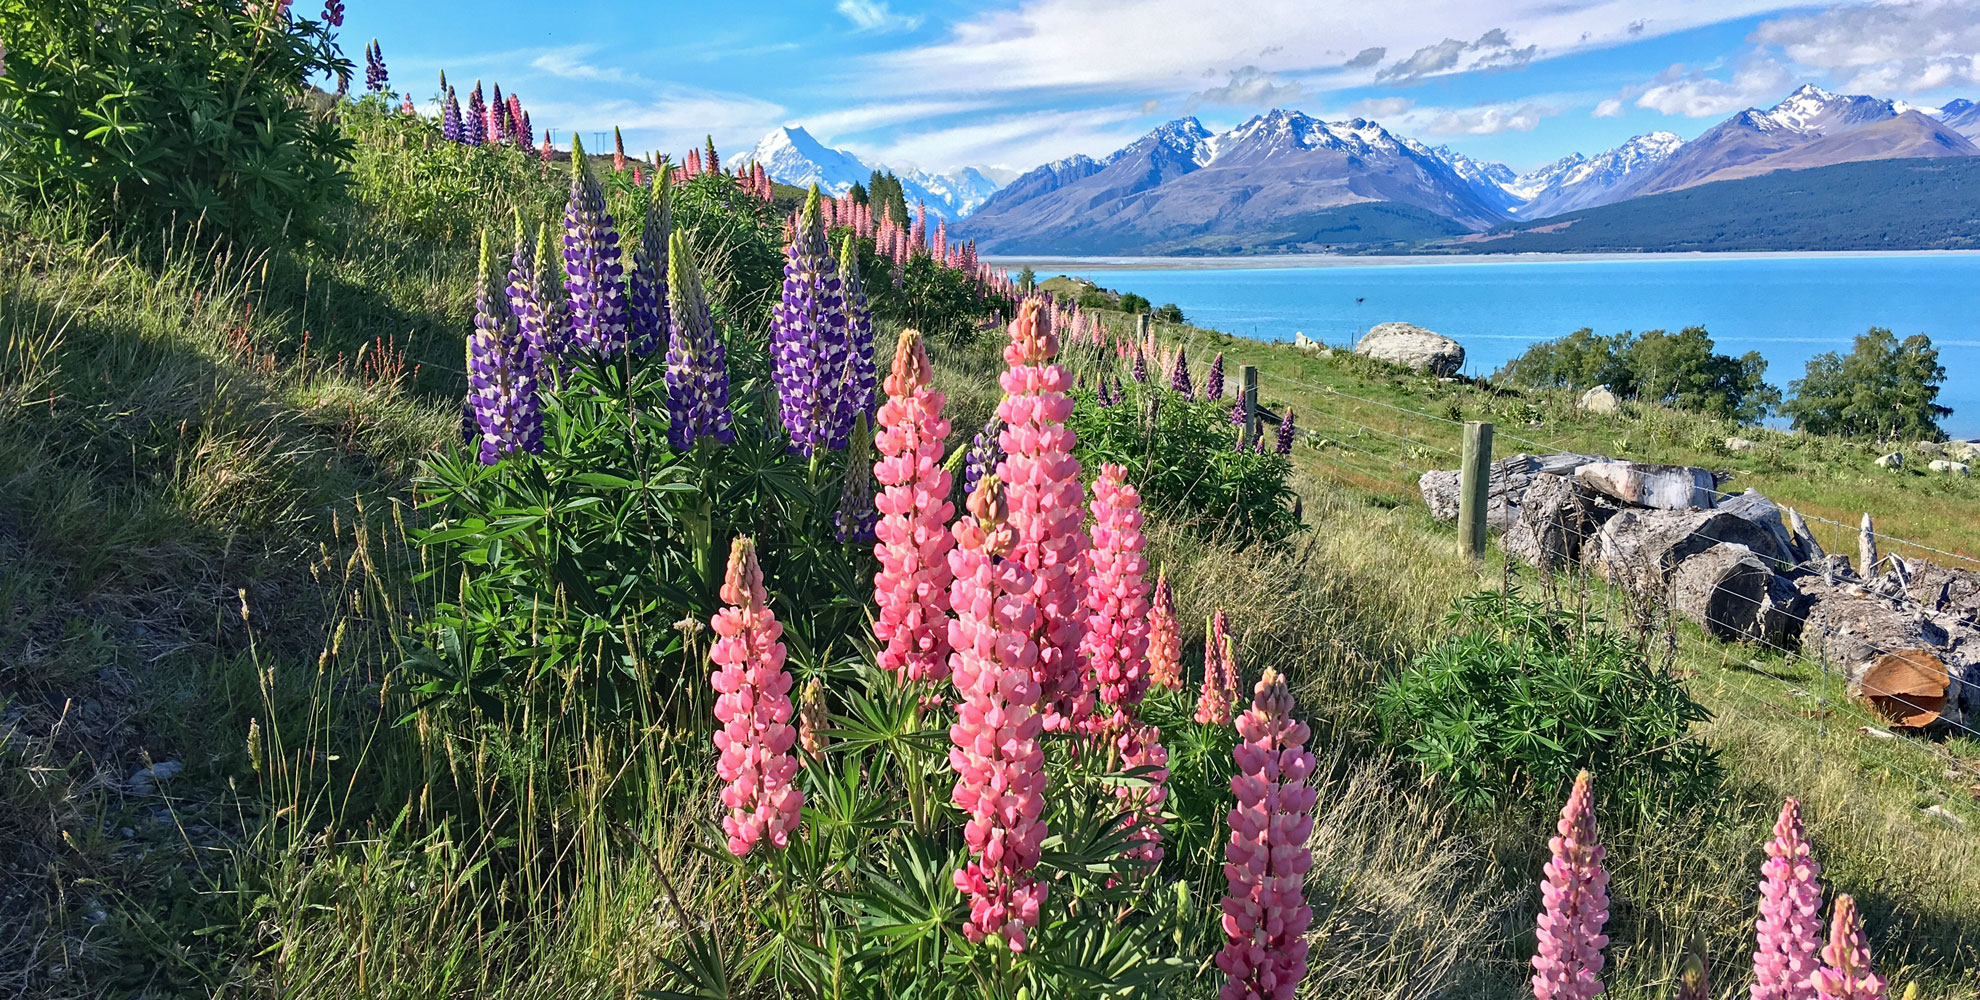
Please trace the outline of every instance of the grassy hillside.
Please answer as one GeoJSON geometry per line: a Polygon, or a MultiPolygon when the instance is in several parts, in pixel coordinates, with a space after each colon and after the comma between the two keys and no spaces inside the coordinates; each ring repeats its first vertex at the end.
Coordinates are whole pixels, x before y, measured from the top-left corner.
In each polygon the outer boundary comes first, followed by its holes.
{"type": "Polygon", "coordinates": [[[1980,248],[1980,158],[1954,157],[1856,162],[1803,170],[1783,170],[1755,177],[1717,182],[1501,227],[1476,236],[1425,244],[1426,249],[1467,253],[1537,252],[1938,250],[1980,248]]]}
{"type": "MultiPolygon", "coordinates": [[[[557,174],[441,159],[375,134],[361,137],[356,191],[321,244],[295,252],[210,252],[180,240],[111,240],[41,206],[0,208],[0,796],[1,994],[26,996],[623,997],[664,984],[661,957],[679,953],[683,911],[733,934],[764,890],[721,858],[691,849],[716,809],[705,729],[576,712],[554,676],[532,711],[496,719],[413,706],[414,630],[462,579],[422,577],[412,479],[458,427],[476,230],[562,201],[557,174]]],[[[1294,449],[1308,531],[1279,552],[1235,551],[1151,521],[1151,557],[1169,568],[1184,623],[1227,608],[1248,670],[1273,666],[1292,676],[1323,760],[1315,872],[1314,997],[1520,997],[1550,802],[1473,817],[1378,748],[1370,691],[1438,636],[1453,598],[1520,579],[1499,558],[1473,564],[1407,494],[1418,470],[1451,464],[1456,419],[1496,418],[1504,434],[1595,450],[1734,468],[1745,485],[1841,521],[1870,508],[1892,533],[1975,555],[1967,514],[1980,496],[1969,482],[1864,473],[1863,449],[1841,442],[1761,434],[1758,453],[1715,454],[1728,428],[1660,410],[1618,418],[1577,418],[1561,398],[1509,396],[1175,327],[1201,369],[1213,351],[1262,368],[1267,407],[1291,406],[1320,441],[1294,449]]],[[[1740,993],[1760,843],[1783,794],[1805,800],[1831,883],[1864,901],[1883,970],[1934,998],[1973,999],[1980,858],[1973,835],[1918,811],[1933,803],[1980,823],[1953,768],[1980,759],[1980,745],[1867,742],[1832,682],[1752,651],[1728,650],[1675,627],[1676,666],[1716,716],[1704,730],[1731,772],[1720,816],[1604,817],[1616,870],[1610,997],[1664,997],[1683,939],[1701,930],[1723,970],[1721,997],[1740,993]]],[[[963,445],[996,402],[1000,343],[937,343],[935,376],[956,421],[948,445],[963,445]]],[[[1211,865],[1191,891],[1200,903],[1222,886],[1211,865]]]]}

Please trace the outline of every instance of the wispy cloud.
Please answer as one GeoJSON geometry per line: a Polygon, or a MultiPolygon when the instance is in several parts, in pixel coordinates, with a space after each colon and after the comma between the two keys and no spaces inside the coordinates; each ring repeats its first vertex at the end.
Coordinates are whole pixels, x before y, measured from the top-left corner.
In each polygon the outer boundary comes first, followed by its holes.
{"type": "Polygon", "coordinates": [[[1120,148],[1147,130],[1133,123],[1140,117],[1137,107],[1108,107],[1101,108],[1007,115],[972,121],[966,124],[911,133],[884,144],[852,144],[851,148],[864,158],[900,166],[916,165],[933,170],[961,164],[979,164],[1022,171],[1078,151],[1098,155],[1120,148]]]}
{"type": "Polygon", "coordinates": [[[596,51],[596,46],[573,46],[544,52],[532,60],[530,65],[535,69],[561,78],[580,81],[635,85],[646,85],[647,81],[635,74],[614,67],[601,67],[585,60],[596,51]]]}
{"type": "Polygon", "coordinates": [[[1706,71],[1681,64],[1673,65],[1645,84],[1626,89],[1613,100],[1631,100],[1638,107],[1665,114],[1697,118],[1721,116],[1778,100],[1794,83],[1794,73],[1773,58],[1755,55],[1743,60],[1726,80],[1715,77],[1706,71]]]}
{"type": "Polygon", "coordinates": [[[839,0],[835,10],[854,24],[858,30],[879,32],[912,30],[920,25],[921,17],[894,13],[885,0],[839,0]]]}
{"type": "Polygon", "coordinates": [[[1491,68],[1518,68],[1531,62],[1539,51],[1538,45],[1516,46],[1505,28],[1495,27],[1485,32],[1475,41],[1469,43],[1451,38],[1420,48],[1409,56],[1377,72],[1376,79],[1384,81],[1411,81],[1429,76],[1491,68]]]}
{"type": "Polygon", "coordinates": [[[824,140],[836,136],[851,136],[877,129],[993,108],[995,103],[982,99],[930,99],[867,104],[803,116],[802,123],[812,134],[824,140]]]}
{"type": "Polygon", "coordinates": [[[1921,92],[1949,86],[1980,85],[1980,3],[1973,0],[1927,0],[1923,2],[1885,3],[1839,7],[1814,14],[1785,17],[1762,23],[1753,35],[1753,42],[1776,47],[1795,64],[1825,71],[1849,91],[1866,93],[1921,92]]]}
{"type": "Polygon", "coordinates": [[[1193,93],[1184,101],[1185,110],[1193,110],[1204,105],[1255,107],[1288,103],[1301,99],[1305,93],[1297,82],[1281,82],[1276,74],[1266,73],[1254,65],[1246,65],[1231,72],[1227,84],[1193,93]]]}
{"type": "Polygon", "coordinates": [[[542,101],[531,105],[536,125],[562,133],[574,132],[585,136],[619,127],[624,131],[629,149],[685,150],[713,134],[720,145],[731,147],[752,145],[758,137],[783,123],[788,111],[782,105],[750,96],[669,85],[659,90],[650,100],[635,101],[625,99],[573,102],[542,101]]]}

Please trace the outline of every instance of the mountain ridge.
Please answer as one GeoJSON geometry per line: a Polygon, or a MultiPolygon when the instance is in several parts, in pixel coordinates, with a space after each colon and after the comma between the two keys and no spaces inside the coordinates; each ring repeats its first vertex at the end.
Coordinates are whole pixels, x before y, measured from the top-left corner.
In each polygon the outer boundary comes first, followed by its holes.
{"type": "Polygon", "coordinates": [[[882,164],[871,164],[851,152],[826,146],[800,125],[790,125],[768,132],[738,163],[761,163],[772,180],[799,187],[815,185],[828,194],[841,197],[855,184],[864,185],[875,170],[892,171],[902,184],[904,194],[911,207],[918,202],[925,203],[933,214],[952,221],[968,215],[1000,187],[977,167],[965,167],[942,174],[932,174],[917,170],[897,170],[882,164]]]}

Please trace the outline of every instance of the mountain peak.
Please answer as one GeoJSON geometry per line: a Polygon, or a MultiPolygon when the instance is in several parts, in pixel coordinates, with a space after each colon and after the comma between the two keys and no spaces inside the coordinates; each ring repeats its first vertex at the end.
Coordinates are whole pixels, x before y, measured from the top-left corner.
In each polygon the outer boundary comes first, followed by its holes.
{"type": "Polygon", "coordinates": [[[940,217],[954,219],[971,213],[998,186],[981,173],[968,168],[943,175],[934,175],[911,169],[900,169],[869,163],[849,151],[834,149],[818,141],[802,125],[794,124],[771,130],[739,162],[760,163],[774,180],[799,187],[816,186],[829,195],[843,196],[856,184],[864,184],[876,170],[891,170],[902,182],[908,202],[924,201],[940,217]]]}

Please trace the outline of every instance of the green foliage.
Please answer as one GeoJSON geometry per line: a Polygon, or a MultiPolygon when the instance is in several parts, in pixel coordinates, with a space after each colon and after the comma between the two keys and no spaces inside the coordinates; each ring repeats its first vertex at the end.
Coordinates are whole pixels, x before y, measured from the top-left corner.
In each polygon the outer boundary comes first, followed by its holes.
{"type": "Polygon", "coordinates": [[[1639,641],[1601,623],[1545,607],[1514,592],[1486,591],[1462,598],[1445,622],[1455,633],[1427,649],[1381,688],[1375,701],[1385,741],[1447,785],[1456,802],[1478,813],[1523,802],[1557,802],[1583,768],[1601,775],[1604,797],[1637,810],[1706,807],[1719,786],[1722,772],[1715,753],[1689,731],[1710,717],[1677,679],[1651,666],[1639,641]]]}
{"type": "Polygon", "coordinates": [[[1122,397],[1111,406],[1100,406],[1095,392],[1081,391],[1070,424],[1077,436],[1076,455],[1088,471],[1096,471],[1102,462],[1124,465],[1147,505],[1165,519],[1203,538],[1223,540],[1241,547],[1282,542],[1300,528],[1293,511],[1294,494],[1286,482],[1292,466],[1286,457],[1236,450],[1236,428],[1229,423],[1229,408],[1218,402],[1192,401],[1164,387],[1128,382],[1122,397]]]}
{"type": "Polygon", "coordinates": [[[1938,421],[1953,411],[1935,402],[1947,375],[1929,338],[1921,333],[1907,337],[1900,343],[1889,329],[1875,328],[1857,337],[1852,351],[1845,356],[1828,351],[1809,360],[1804,378],[1789,384],[1794,396],[1782,408],[1799,430],[1822,434],[1885,439],[1943,438],[1938,421]]]}
{"type": "Polygon", "coordinates": [[[1027,265],[1019,273],[1017,283],[1020,291],[1029,294],[1036,285],[1036,277],[1032,268],[1027,265]]]}
{"type": "Polygon", "coordinates": [[[905,200],[904,189],[898,178],[890,171],[876,171],[871,172],[866,188],[868,200],[876,209],[876,215],[884,213],[892,217],[896,225],[905,226],[909,224],[909,210],[905,200]]]}
{"type": "Polygon", "coordinates": [[[1118,308],[1122,311],[1130,313],[1142,313],[1149,312],[1151,307],[1149,300],[1137,293],[1123,293],[1120,297],[1118,308]]]}
{"type": "Polygon", "coordinates": [[[1161,322],[1177,325],[1182,325],[1186,323],[1186,319],[1178,304],[1172,303],[1167,303],[1155,309],[1153,315],[1155,319],[1161,322]]]}
{"type": "Polygon", "coordinates": [[[1692,326],[1673,334],[1661,330],[1600,336],[1587,327],[1561,338],[1536,343],[1499,370],[1497,377],[1522,387],[1584,389],[1605,384],[1619,395],[1747,423],[1757,422],[1779,403],[1779,391],[1763,380],[1767,362],[1755,351],[1737,358],[1714,352],[1714,343],[1704,327],[1692,326]]]}
{"type": "Polygon", "coordinates": [[[341,109],[342,127],[356,148],[351,167],[354,194],[377,213],[379,221],[401,236],[443,245],[470,245],[484,229],[505,233],[519,210],[526,220],[559,219],[568,190],[568,164],[545,164],[536,154],[498,145],[470,146],[444,139],[435,121],[398,112],[384,100],[368,96],[341,109]]]}
{"type": "Polygon", "coordinates": [[[321,73],[347,78],[351,70],[325,24],[278,14],[273,3],[251,12],[236,0],[193,4],[172,0],[0,0],[0,42],[6,50],[7,73],[0,77],[0,120],[9,124],[5,143],[0,143],[0,186],[81,205],[101,219],[121,218],[148,225],[171,219],[267,241],[279,235],[310,235],[346,180],[341,169],[352,148],[332,121],[305,106],[305,80],[321,73]]]}

